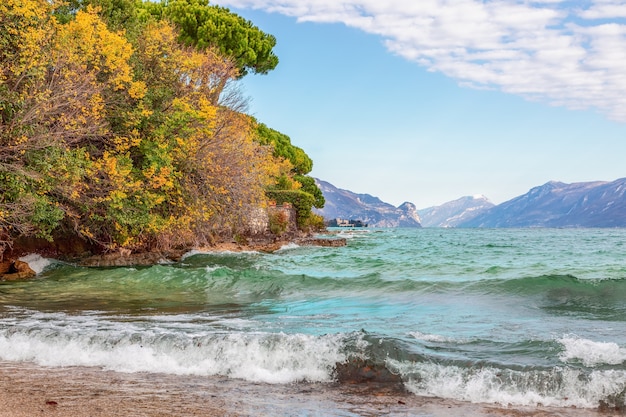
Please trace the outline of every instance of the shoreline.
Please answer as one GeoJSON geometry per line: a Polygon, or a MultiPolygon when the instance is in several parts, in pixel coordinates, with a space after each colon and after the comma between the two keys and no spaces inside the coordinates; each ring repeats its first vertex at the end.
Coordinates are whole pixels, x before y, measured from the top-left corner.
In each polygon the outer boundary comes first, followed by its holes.
{"type": "Polygon", "coordinates": [[[440,231],[383,231],[350,241],[346,249],[300,248],[291,245],[274,255],[250,254],[201,255],[173,265],[150,268],[81,268],[66,264],[56,265],[34,282],[3,285],[2,358],[8,360],[0,374],[4,415],[15,415],[14,406],[29,406],[21,415],[53,414],[60,415],[154,415],[381,416],[624,416],[621,387],[625,379],[619,362],[626,339],[618,321],[626,287],[609,261],[619,255],[622,234],[592,232],[585,241],[578,232],[493,232],[484,241],[500,243],[520,237],[510,250],[477,243],[472,232],[455,232],[454,239],[441,239],[431,253],[423,250],[440,237],[440,231]],[[392,392],[373,383],[384,368],[403,383],[392,392]],[[555,274],[550,263],[554,253],[563,255],[561,265],[576,265],[571,275],[555,274]],[[614,248],[578,266],[579,254],[606,244],[614,248]],[[343,377],[343,365],[363,371],[360,380],[343,377]],[[553,242],[553,252],[535,249],[537,241],[553,242]],[[514,268],[493,272],[488,267],[513,263],[514,268]],[[433,261],[416,268],[419,252],[433,261]],[[438,395],[449,400],[405,394],[406,388],[426,396],[438,395]],[[597,314],[597,327],[589,328],[589,313],[597,314]],[[572,239],[585,242],[571,250],[572,239]],[[276,386],[248,381],[282,382],[276,386]],[[574,295],[576,311],[569,308],[574,295]],[[605,281],[592,280],[601,273],[605,281]],[[462,401],[486,401],[479,405],[462,401]],[[298,382],[308,378],[319,383],[298,382]],[[29,362],[58,368],[43,368],[29,362]]]}
{"type": "MultiPolygon", "coordinates": [[[[219,242],[207,247],[190,248],[183,250],[132,252],[128,250],[123,250],[107,253],[71,258],[71,262],[84,267],[116,267],[149,266],[165,263],[179,262],[185,255],[191,252],[204,253],[252,252],[273,253],[290,244],[305,246],[339,247],[346,246],[346,239],[334,237],[309,237],[304,237],[286,240],[280,239],[269,241],[265,240],[240,243],[233,241],[227,241],[219,242]]],[[[66,256],[55,256],[43,251],[32,250],[34,251],[21,251],[17,254],[0,261],[0,281],[13,281],[33,278],[39,274],[22,258],[29,255],[38,255],[50,259],[65,260],[66,256]]]]}
{"type": "Polygon", "coordinates": [[[167,374],[123,373],[83,367],[48,368],[28,363],[15,363],[0,361],[0,417],[31,417],[36,415],[62,417],[98,417],[123,416],[127,417],[204,416],[300,416],[305,415],[358,416],[401,415],[423,417],[465,416],[470,417],[556,417],[611,416],[620,414],[586,409],[558,409],[535,407],[505,408],[497,405],[464,403],[435,398],[419,397],[409,393],[385,390],[366,384],[349,385],[308,383],[277,385],[256,383],[216,376],[180,376],[167,374]]]}

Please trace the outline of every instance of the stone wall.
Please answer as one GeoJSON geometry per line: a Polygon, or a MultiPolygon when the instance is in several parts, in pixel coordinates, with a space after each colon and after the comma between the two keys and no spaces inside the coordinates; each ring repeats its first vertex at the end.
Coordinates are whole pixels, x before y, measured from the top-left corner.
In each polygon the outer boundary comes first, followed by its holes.
{"type": "Polygon", "coordinates": [[[288,227],[286,233],[291,235],[297,233],[298,229],[297,226],[297,214],[294,208],[288,204],[279,206],[273,205],[266,208],[259,208],[255,209],[250,213],[250,217],[248,221],[248,230],[251,235],[265,234],[269,232],[269,220],[270,216],[279,213],[284,213],[284,214],[288,220],[288,227]]]}
{"type": "Polygon", "coordinates": [[[251,209],[249,216],[248,222],[249,234],[255,235],[264,233],[268,230],[269,224],[269,217],[268,210],[264,208],[259,208],[251,209]]]}

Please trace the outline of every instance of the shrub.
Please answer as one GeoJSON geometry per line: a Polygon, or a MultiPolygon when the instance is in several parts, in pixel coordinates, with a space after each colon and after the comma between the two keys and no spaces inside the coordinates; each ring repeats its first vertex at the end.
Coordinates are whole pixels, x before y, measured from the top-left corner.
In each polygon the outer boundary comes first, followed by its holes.
{"type": "Polygon", "coordinates": [[[310,231],[322,231],[326,229],[325,221],[322,216],[314,213],[311,214],[304,224],[303,230],[310,231]]]}
{"type": "Polygon", "coordinates": [[[315,201],[315,197],[309,193],[298,190],[270,190],[265,193],[269,199],[275,201],[279,206],[286,202],[291,203],[295,210],[296,210],[297,222],[299,228],[304,228],[308,219],[312,213],[311,211],[315,201]]]}
{"type": "Polygon", "coordinates": [[[277,236],[281,236],[288,230],[289,226],[289,218],[286,212],[281,210],[269,214],[269,228],[271,233],[277,236]]]}

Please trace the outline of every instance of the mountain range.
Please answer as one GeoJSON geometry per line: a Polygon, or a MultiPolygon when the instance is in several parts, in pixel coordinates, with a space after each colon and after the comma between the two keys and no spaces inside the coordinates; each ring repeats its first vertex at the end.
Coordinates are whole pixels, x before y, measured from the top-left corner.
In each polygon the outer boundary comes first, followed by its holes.
{"type": "Polygon", "coordinates": [[[326,207],[316,211],[328,220],[339,218],[349,220],[360,220],[372,227],[518,227],[626,227],[626,177],[610,182],[604,181],[584,182],[568,184],[554,181],[533,188],[526,193],[496,206],[482,195],[462,197],[438,206],[417,210],[414,204],[406,202],[396,207],[368,194],[357,194],[347,190],[340,189],[325,181],[315,179],[326,200],[326,207]]]}
{"type": "Polygon", "coordinates": [[[492,208],[465,222],[457,225],[461,227],[626,227],[626,177],[610,182],[599,181],[593,182],[584,182],[568,184],[552,181],[540,186],[532,188],[529,192],[492,208]]]}
{"type": "Polygon", "coordinates": [[[316,213],[321,215],[327,220],[337,219],[354,220],[359,220],[371,227],[421,227],[420,219],[415,205],[409,202],[404,203],[398,207],[382,201],[378,198],[367,194],[357,194],[347,190],[340,189],[325,181],[315,179],[316,183],[321,190],[326,201],[324,208],[320,210],[315,209],[316,213]]]}

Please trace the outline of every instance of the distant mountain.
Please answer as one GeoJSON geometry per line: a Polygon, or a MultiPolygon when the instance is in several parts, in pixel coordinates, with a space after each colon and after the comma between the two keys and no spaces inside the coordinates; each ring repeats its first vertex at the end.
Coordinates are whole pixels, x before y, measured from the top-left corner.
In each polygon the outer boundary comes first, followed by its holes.
{"type": "Polygon", "coordinates": [[[540,186],[533,188],[527,193],[492,208],[474,218],[459,224],[459,227],[626,227],[626,177],[612,182],[599,181],[568,184],[552,181],[540,186]]]}
{"type": "Polygon", "coordinates": [[[484,195],[477,195],[475,196],[466,196],[446,203],[441,205],[418,210],[422,226],[427,227],[455,227],[462,223],[469,221],[477,216],[494,207],[494,204],[488,200],[484,195]]]}
{"type": "Polygon", "coordinates": [[[327,220],[337,219],[354,220],[360,220],[372,227],[421,227],[420,219],[415,205],[409,202],[404,203],[397,208],[392,205],[384,202],[378,198],[367,194],[357,194],[347,190],[340,189],[325,181],[316,179],[316,183],[321,190],[326,201],[324,208],[320,210],[316,209],[315,212],[321,215],[327,220]]]}

